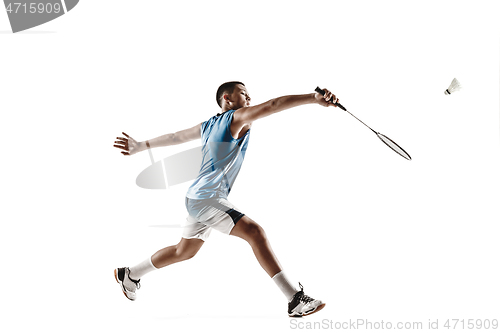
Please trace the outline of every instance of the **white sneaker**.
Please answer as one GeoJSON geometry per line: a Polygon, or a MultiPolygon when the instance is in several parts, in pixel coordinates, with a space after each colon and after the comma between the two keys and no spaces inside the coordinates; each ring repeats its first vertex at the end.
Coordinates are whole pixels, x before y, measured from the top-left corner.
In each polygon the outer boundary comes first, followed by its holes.
{"type": "Polygon", "coordinates": [[[303,290],[303,286],[299,283],[301,291],[297,292],[289,303],[288,306],[288,313],[290,317],[299,317],[306,316],[321,310],[326,304],[319,300],[316,300],[304,294],[303,290]]]}
{"type": "Polygon", "coordinates": [[[133,301],[136,299],[136,290],[140,288],[140,280],[134,280],[130,278],[129,273],[130,275],[130,270],[127,266],[123,268],[118,268],[114,270],[114,275],[116,280],[120,285],[122,289],[123,294],[129,299],[133,301]]]}

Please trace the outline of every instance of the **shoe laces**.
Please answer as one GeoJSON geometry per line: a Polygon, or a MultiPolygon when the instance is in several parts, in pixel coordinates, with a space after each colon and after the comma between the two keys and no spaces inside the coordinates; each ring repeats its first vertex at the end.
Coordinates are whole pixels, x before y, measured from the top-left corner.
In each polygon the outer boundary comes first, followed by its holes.
{"type": "Polygon", "coordinates": [[[301,289],[301,290],[298,294],[298,301],[301,302],[305,303],[306,304],[315,301],[315,299],[304,294],[303,289],[303,287],[299,281],[299,285],[301,289]]]}

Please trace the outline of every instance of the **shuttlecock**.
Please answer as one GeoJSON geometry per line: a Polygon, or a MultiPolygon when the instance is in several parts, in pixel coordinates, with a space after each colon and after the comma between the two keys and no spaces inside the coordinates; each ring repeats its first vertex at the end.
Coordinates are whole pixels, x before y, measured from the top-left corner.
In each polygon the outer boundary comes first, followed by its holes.
{"type": "Polygon", "coordinates": [[[449,87],[444,93],[447,95],[451,94],[453,92],[457,91],[461,89],[461,86],[459,82],[456,78],[454,78],[449,87]]]}

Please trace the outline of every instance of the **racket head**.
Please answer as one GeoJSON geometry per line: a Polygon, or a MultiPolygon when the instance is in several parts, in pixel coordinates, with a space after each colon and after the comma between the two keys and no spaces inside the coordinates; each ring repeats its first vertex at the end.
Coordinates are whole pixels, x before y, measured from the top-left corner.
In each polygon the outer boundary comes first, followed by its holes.
{"type": "Polygon", "coordinates": [[[405,150],[392,140],[386,136],[380,133],[376,132],[376,134],[380,140],[386,144],[389,147],[401,156],[408,160],[411,160],[411,157],[405,150]]]}

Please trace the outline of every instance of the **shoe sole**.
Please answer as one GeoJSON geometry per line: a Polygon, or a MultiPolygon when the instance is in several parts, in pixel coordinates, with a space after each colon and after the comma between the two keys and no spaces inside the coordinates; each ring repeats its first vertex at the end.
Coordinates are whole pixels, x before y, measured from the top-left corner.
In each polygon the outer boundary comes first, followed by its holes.
{"type": "Polygon", "coordinates": [[[325,307],[326,303],[324,303],[319,306],[313,311],[304,315],[305,316],[307,316],[317,312],[321,310],[325,307]]]}
{"type": "MultiPolygon", "coordinates": [[[[117,274],[117,269],[115,269],[114,272],[114,276],[117,283],[120,284],[120,280],[119,282],[117,274]]],[[[128,299],[132,301],[134,301],[134,299],[129,298],[125,292],[124,292],[122,288],[122,292],[127,298],[128,299]]]]}
{"type": "Polygon", "coordinates": [[[321,303],[323,304],[320,304],[317,308],[310,312],[306,314],[302,315],[292,315],[288,317],[294,317],[298,318],[307,316],[315,313],[323,309],[326,305],[326,303],[321,303]]]}

